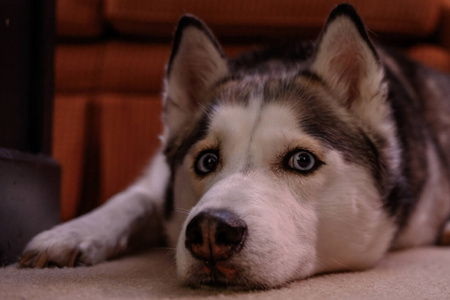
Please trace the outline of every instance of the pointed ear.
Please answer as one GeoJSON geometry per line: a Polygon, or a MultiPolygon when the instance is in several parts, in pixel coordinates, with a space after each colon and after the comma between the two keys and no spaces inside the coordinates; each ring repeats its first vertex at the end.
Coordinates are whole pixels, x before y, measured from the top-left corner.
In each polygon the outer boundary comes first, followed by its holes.
{"type": "Polygon", "coordinates": [[[383,82],[384,73],[376,51],[369,39],[363,23],[352,6],[348,4],[340,4],[331,13],[324,28],[321,36],[318,42],[315,55],[312,62],[311,70],[320,76],[329,86],[332,90],[347,106],[351,106],[356,102],[364,101],[363,98],[370,97],[376,94],[383,82]]]}
{"type": "Polygon", "coordinates": [[[194,114],[208,99],[208,92],[214,83],[228,75],[228,65],[227,60],[223,51],[211,32],[203,22],[193,16],[187,15],[180,19],[176,31],[172,51],[166,72],[166,86],[164,107],[166,115],[166,120],[171,130],[176,130],[177,124],[179,125],[187,118],[191,119],[194,114]]]}

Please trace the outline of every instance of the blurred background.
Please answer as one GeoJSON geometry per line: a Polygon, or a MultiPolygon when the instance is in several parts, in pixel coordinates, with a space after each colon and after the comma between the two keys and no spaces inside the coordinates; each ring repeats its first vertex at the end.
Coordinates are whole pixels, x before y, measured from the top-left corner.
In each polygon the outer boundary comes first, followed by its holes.
{"type": "MultiPolygon", "coordinates": [[[[30,111],[38,111],[38,117],[28,114],[25,119],[38,119],[39,134],[32,135],[37,144],[31,147],[12,146],[1,142],[0,147],[15,148],[21,151],[52,156],[60,165],[61,187],[55,191],[60,210],[52,213],[52,222],[66,221],[90,210],[102,203],[136,179],[159,145],[161,105],[161,92],[165,65],[170,55],[171,43],[176,22],[185,13],[193,14],[204,20],[216,35],[230,57],[258,45],[289,39],[316,39],[331,9],[342,1],[328,0],[144,0],[59,0],[53,1],[1,0],[2,31],[11,30],[16,21],[5,12],[25,13],[31,20],[27,27],[29,32],[20,39],[18,54],[28,49],[27,59],[41,64],[32,63],[33,85],[26,96],[26,103],[34,103],[30,94],[44,95],[39,109],[29,104],[30,111]],[[42,30],[32,29],[38,24],[42,30]]],[[[426,65],[448,72],[450,68],[450,0],[350,0],[369,29],[374,40],[391,46],[426,65]]],[[[12,86],[6,81],[5,70],[2,66],[3,85],[12,86]]],[[[42,207],[37,199],[34,203],[37,211],[42,207]]],[[[35,125],[29,125],[28,133],[36,130],[35,125]]],[[[4,42],[0,40],[0,49],[5,49],[4,42]]],[[[19,90],[22,81],[15,81],[19,90]]],[[[30,234],[23,234],[24,241],[30,234]]]]}

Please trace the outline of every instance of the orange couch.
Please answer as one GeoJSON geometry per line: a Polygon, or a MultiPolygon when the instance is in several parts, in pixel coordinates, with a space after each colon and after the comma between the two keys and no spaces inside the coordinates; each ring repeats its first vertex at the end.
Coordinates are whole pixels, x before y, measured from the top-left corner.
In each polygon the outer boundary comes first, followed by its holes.
{"type": "MultiPolygon", "coordinates": [[[[341,1],[329,0],[231,0],[225,1],[203,0],[57,0],[57,28],[58,42],[56,47],[55,68],[56,83],[54,112],[53,155],[61,164],[63,169],[61,214],[63,220],[67,220],[98,205],[133,181],[159,145],[158,135],[161,129],[160,120],[161,103],[160,97],[165,64],[170,54],[170,43],[174,27],[179,17],[184,13],[192,13],[205,20],[222,42],[227,53],[232,56],[241,50],[284,37],[303,39],[315,37],[319,32],[331,8],[341,1]]],[[[450,72],[450,0],[382,0],[374,1],[350,0],[378,40],[400,47],[412,57],[426,64],[450,72]]]]}

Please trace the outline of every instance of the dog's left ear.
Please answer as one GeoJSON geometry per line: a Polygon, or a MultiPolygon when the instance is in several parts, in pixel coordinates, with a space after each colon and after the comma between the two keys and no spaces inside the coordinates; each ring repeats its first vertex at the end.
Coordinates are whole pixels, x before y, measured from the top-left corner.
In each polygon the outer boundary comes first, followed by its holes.
{"type": "Polygon", "coordinates": [[[216,39],[208,28],[202,21],[191,15],[185,15],[180,20],[176,29],[172,52],[170,58],[166,71],[166,91],[164,107],[166,122],[172,132],[176,131],[187,122],[192,122],[194,116],[196,112],[201,111],[201,107],[209,100],[208,93],[211,87],[218,81],[228,75],[228,62],[222,49],[216,39]]]}
{"type": "Polygon", "coordinates": [[[348,4],[340,4],[331,13],[323,30],[318,42],[315,54],[312,61],[311,70],[321,77],[334,93],[349,107],[357,103],[361,104],[371,99],[365,99],[366,98],[378,94],[383,82],[384,73],[376,51],[369,39],[363,23],[353,7],[348,4]]]}

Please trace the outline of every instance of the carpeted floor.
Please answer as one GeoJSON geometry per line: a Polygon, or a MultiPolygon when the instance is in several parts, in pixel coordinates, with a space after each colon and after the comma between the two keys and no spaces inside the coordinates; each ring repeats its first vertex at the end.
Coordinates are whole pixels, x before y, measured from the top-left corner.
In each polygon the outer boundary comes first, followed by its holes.
{"type": "Polygon", "coordinates": [[[280,289],[264,291],[236,292],[213,289],[193,289],[180,287],[177,283],[174,265],[167,250],[156,250],[103,263],[93,267],[38,269],[18,269],[16,265],[0,268],[0,299],[80,299],[84,300],[97,299],[160,299],[164,298],[177,299],[208,298],[231,299],[393,299],[450,299],[450,248],[429,247],[391,253],[373,269],[363,272],[353,272],[325,275],[292,283],[280,289]]]}

